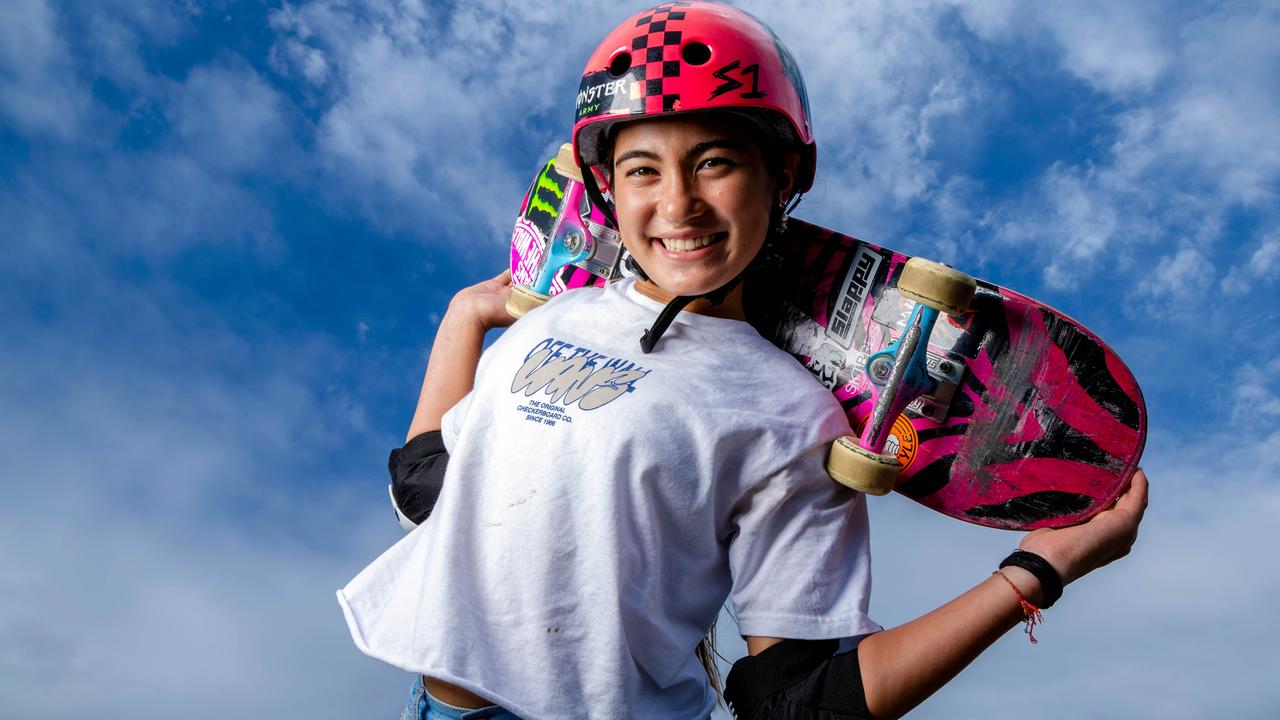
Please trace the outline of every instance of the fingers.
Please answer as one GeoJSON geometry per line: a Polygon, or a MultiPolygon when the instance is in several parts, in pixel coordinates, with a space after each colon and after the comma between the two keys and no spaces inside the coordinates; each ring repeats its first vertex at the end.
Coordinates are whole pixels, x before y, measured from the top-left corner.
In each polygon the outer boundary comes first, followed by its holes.
{"type": "Polygon", "coordinates": [[[1115,507],[1134,514],[1140,522],[1148,503],[1149,482],[1142,468],[1137,468],[1131,478],[1130,485],[1118,499],[1115,507]]]}
{"type": "Polygon", "coordinates": [[[508,268],[492,278],[479,284],[486,289],[494,291],[503,289],[507,287],[511,284],[511,271],[508,268]]]}
{"type": "Polygon", "coordinates": [[[509,290],[512,284],[511,270],[505,270],[488,282],[495,290],[500,291],[509,290]]]}
{"type": "Polygon", "coordinates": [[[503,271],[494,277],[480,282],[476,284],[463,289],[459,294],[492,293],[502,291],[508,288],[511,283],[511,274],[509,269],[503,271]]]}

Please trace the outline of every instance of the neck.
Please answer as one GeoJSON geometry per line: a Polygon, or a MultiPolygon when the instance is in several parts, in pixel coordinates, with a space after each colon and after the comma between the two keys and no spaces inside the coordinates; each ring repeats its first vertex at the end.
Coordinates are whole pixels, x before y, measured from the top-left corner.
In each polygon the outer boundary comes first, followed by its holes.
{"type": "MultiPolygon", "coordinates": [[[[740,282],[719,305],[714,305],[705,298],[700,298],[690,303],[682,311],[708,316],[745,321],[746,317],[743,301],[743,283],[740,282]]],[[[649,280],[637,279],[635,288],[643,295],[664,304],[668,303],[677,296],[664,290],[649,280]]]]}

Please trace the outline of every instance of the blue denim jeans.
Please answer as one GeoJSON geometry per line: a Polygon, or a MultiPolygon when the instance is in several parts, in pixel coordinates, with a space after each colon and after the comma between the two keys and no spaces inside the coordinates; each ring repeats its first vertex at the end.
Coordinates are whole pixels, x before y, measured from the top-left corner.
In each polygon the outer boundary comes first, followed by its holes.
{"type": "Polygon", "coordinates": [[[401,720],[520,720],[517,716],[495,705],[476,709],[459,708],[442,702],[428,694],[424,686],[421,676],[417,676],[411,688],[406,706],[401,715],[401,720]]]}

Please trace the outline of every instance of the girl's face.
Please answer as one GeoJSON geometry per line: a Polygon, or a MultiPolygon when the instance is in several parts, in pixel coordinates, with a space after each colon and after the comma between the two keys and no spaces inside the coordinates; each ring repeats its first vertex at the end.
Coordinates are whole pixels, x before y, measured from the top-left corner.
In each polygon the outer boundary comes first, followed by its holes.
{"type": "Polygon", "coordinates": [[[761,249],[769,226],[771,210],[785,191],[769,176],[760,148],[739,123],[723,116],[694,114],[627,123],[620,128],[613,149],[612,188],[623,242],[659,290],[660,300],[680,295],[699,295],[719,288],[741,273],[761,249]]]}

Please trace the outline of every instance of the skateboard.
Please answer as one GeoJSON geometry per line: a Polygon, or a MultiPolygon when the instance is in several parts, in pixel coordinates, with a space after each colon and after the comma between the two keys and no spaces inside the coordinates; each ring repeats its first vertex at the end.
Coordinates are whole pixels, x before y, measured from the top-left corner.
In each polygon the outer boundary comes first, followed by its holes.
{"type": "MultiPolygon", "coordinates": [[[[1040,302],[933,261],[909,256],[792,218],[779,245],[784,249],[780,267],[768,281],[762,300],[751,299],[753,326],[797,359],[839,399],[850,422],[850,434],[833,444],[826,465],[834,480],[876,496],[894,490],[942,514],[979,525],[1018,531],[1080,523],[1115,502],[1142,456],[1147,426],[1144,398],[1132,373],[1110,348],[1080,323],[1040,302]]],[[[513,294],[507,309],[518,317],[565,288],[604,284],[625,275],[625,251],[616,230],[587,201],[568,145],[540,171],[527,193],[512,239],[513,294]]]]}

